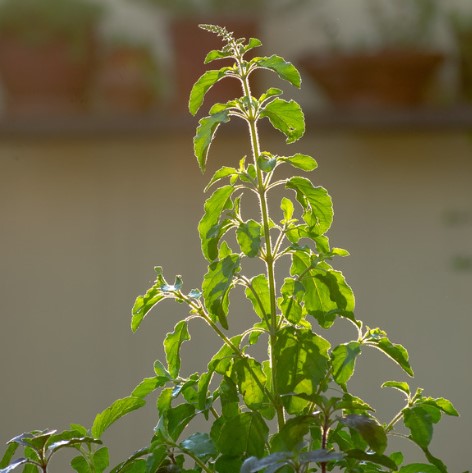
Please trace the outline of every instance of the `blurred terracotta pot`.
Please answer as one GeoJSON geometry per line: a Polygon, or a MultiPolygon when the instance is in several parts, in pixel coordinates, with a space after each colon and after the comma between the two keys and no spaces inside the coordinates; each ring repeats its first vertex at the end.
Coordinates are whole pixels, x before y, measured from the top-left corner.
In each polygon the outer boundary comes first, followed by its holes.
{"type": "MultiPolygon", "coordinates": [[[[235,37],[258,37],[259,29],[259,21],[252,17],[239,17],[223,16],[210,18],[206,17],[200,21],[193,17],[178,17],[173,19],[170,26],[170,31],[174,56],[174,71],[175,77],[174,104],[178,112],[183,113],[187,112],[188,99],[193,84],[206,70],[231,65],[231,61],[219,60],[215,63],[207,65],[203,63],[207,53],[214,49],[221,49],[223,42],[216,35],[200,29],[197,25],[201,23],[220,25],[224,25],[229,32],[234,32],[235,37]]],[[[224,79],[212,88],[207,94],[204,102],[210,104],[217,102],[225,102],[234,98],[240,97],[242,93],[241,84],[233,79],[224,79]]]]}
{"type": "Polygon", "coordinates": [[[55,40],[34,44],[12,34],[1,33],[0,42],[0,78],[5,91],[6,111],[8,115],[20,118],[73,115],[86,111],[88,104],[88,95],[94,63],[94,41],[91,33],[87,44],[80,48],[80,51],[72,51],[70,44],[59,37],[55,40]]]}
{"type": "Polygon", "coordinates": [[[300,58],[299,63],[302,68],[326,95],[330,102],[336,106],[352,108],[395,108],[414,107],[420,105],[424,102],[426,93],[436,72],[444,59],[442,53],[418,51],[389,50],[370,54],[354,54],[310,55],[300,58]]]}
{"type": "Polygon", "coordinates": [[[157,101],[157,67],[150,51],[146,47],[130,45],[121,45],[112,48],[104,53],[100,61],[97,72],[95,94],[99,112],[107,114],[140,114],[150,112],[155,108],[157,101]]]}

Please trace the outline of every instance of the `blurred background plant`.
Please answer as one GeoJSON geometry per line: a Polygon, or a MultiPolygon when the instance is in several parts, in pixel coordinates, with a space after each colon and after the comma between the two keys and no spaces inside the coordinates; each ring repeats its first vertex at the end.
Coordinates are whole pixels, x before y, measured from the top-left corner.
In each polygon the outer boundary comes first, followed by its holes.
{"type": "Polygon", "coordinates": [[[449,24],[453,38],[455,42],[458,67],[458,79],[459,99],[467,102],[472,102],[472,10],[467,12],[456,10],[452,10],[449,15],[449,24]]]}
{"type": "Polygon", "coordinates": [[[277,11],[292,9],[301,5],[309,3],[308,0],[217,0],[143,0],[149,3],[156,6],[173,15],[181,16],[225,14],[244,16],[257,13],[267,15],[277,11]]]}
{"type": "Polygon", "coordinates": [[[325,50],[318,51],[307,49],[300,59],[300,63],[313,82],[324,94],[330,103],[338,107],[359,109],[388,109],[409,108],[424,104],[429,99],[428,94],[435,75],[444,59],[444,53],[436,48],[432,39],[439,16],[438,0],[399,0],[392,2],[385,0],[363,0],[362,4],[366,27],[355,37],[351,37],[348,42],[342,41],[341,28],[346,21],[334,15],[329,2],[320,0],[314,9],[313,25],[324,35],[325,50]]]}
{"type": "Polygon", "coordinates": [[[104,8],[96,2],[89,0],[4,0],[0,5],[0,75],[6,94],[6,102],[7,112],[12,116],[24,118],[34,116],[59,116],[83,113],[88,109],[90,85],[92,80],[97,52],[97,27],[104,14],[104,8]]]}

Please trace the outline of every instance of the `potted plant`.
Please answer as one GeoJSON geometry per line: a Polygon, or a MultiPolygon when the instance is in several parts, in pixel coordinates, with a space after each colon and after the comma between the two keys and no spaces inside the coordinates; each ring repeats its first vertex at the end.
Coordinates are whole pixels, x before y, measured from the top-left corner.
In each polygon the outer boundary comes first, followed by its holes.
{"type": "Polygon", "coordinates": [[[458,11],[452,11],[449,17],[449,22],[454,41],[457,49],[459,97],[461,101],[472,103],[472,14],[458,11]]]}
{"type": "Polygon", "coordinates": [[[97,111],[102,114],[115,115],[137,115],[152,112],[157,107],[160,91],[160,74],[155,57],[149,45],[136,39],[119,37],[111,39],[105,42],[98,60],[94,91],[97,111]]]}
{"type": "Polygon", "coordinates": [[[7,113],[12,116],[24,118],[34,116],[75,114],[86,109],[88,102],[88,94],[95,58],[95,29],[104,9],[99,4],[90,0],[5,0],[0,5],[0,79],[5,91],[7,113]]]}
{"type": "Polygon", "coordinates": [[[338,40],[335,23],[327,16],[320,15],[320,29],[324,29],[333,47],[327,51],[320,53],[308,53],[299,60],[300,65],[325,94],[331,103],[337,106],[355,108],[396,108],[417,106],[424,102],[428,88],[436,71],[444,59],[442,54],[430,46],[432,30],[437,18],[438,7],[437,0],[400,0],[393,2],[387,2],[380,0],[367,0],[366,4],[369,23],[373,30],[373,37],[368,40],[364,38],[360,41],[364,47],[343,47],[338,40]]]}
{"type": "Polygon", "coordinates": [[[352,473],[447,473],[447,466],[430,451],[433,429],[443,415],[458,415],[451,402],[442,397],[430,397],[402,380],[387,380],[381,387],[396,390],[403,400],[396,414],[387,419],[348,388],[363,352],[373,348],[390,358],[406,376],[414,376],[407,352],[402,345],[392,342],[382,329],[366,327],[354,314],[354,294],[341,272],[333,268],[332,261],[349,253],[331,245],[326,233],[333,222],[332,200],[325,188],[315,185],[305,176],[280,177],[279,167],[292,168],[304,173],[316,170],[317,164],[313,157],[300,153],[279,155],[263,149],[257,126],[265,119],[292,144],[304,136],[305,124],[302,109],[295,101],[281,99],[282,89],[270,88],[258,98],[251,94],[251,75],[259,69],[267,69],[298,88],[302,82],[297,68],[279,56],[247,58],[246,53],[262,44],[254,38],[246,42],[218,26],[202,25],[203,29],[222,38],[224,48],[209,52],[208,63],[224,57],[233,59],[234,68],[209,69],[193,86],[189,102],[190,112],[196,116],[209,90],[221,80],[236,80],[242,87],[242,97],[212,106],[208,115],[200,119],[194,139],[194,152],[201,170],[205,172],[211,145],[220,126],[241,118],[247,126],[249,159],[221,167],[212,176],[206,190],[212,189],[198,227],[202,252],[209,266],[199,289],[185,289],[181,275],[167,281],[162,267],[155,267],[155,281],[143,295],[138,296],[132,309],[131,328],[136,331],[164,300],[175,300],[185,308],[184,315],[164,338],[165,361],[155,361],[153,374],[139,383],[129,396],[117,400],[96,416],[90,429],[74,423],[66,432],[32,431],[12,438],[0,463],[0,473],[7,473],[25,465],[28,471],[46,473],[52,457],[63,447],[78,451],[71,464],[76,473],[102,473],[108,466],[108,449],[101,444],[104,432],[121,417],[143,406],[147,397],[157,392],[157,423],[149,443],[114,467],[111,473],[297,473],[337,471],[352,473]],[[190,328],[195,321],[203,322],[222,347],[210,358],[204,372],[189,374],[182,368],[182,346],[190,340],[190,328]],[[418,447],[423,460],[410,464],[399,451],[390,451],[389,440],[395,434],[418,447]],[[344,323],[353,329],[353,338],[342,343],[328,341],[332,325],[344,323]],[[203,419],[207,429],[189,435],[185,429],[196,419],[203,419]],[[248,312],[251,316],[241,334],[229,329],[248,312]],[[232,307],[234,288],[242,289],[243,301],[232,307]],[[248,217],[252,200],[257,201],[258,217],[248,217]],[[278,263],[283,257],[291,263],[286,273],[278,263]],[[23,455],[14,460],[17,448],[23,449],[23,455]],[[272,192],[275,187],[284,191],[282,197],[272,192]]]}

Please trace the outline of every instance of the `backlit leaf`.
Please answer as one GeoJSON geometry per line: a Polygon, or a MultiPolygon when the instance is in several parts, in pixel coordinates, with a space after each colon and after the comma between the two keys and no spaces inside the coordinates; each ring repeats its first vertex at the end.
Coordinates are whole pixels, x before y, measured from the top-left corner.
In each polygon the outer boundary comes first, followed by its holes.
{"type": "Polygon", "coordinates": [[[284,60],[281,56],[273,55],[269,57],[262,57],[253,59],[258,65],[260,67],[271,70],[277,73],[280,78],[289,82],[296,87],[300,89],[301,83],[301,77],[299,72],[293,64],[284,60]]]}
{"type": "Polygon", "coordinates": [[[403,411],[403,417],[405,425],[411,432],[411,439],[421,447],[428,447],[432,439],[433,431],[433,425],[439,421],[441,416],[440,410],[434,406],[421,404],[406,408],[403,411]]]}
{"type": "Polygon", "coordinates": [[[316,169],[318,165],[315,159],[308,155],[298,153],[292,156],[280,158],[281,160],[290,164],[294,167],[306,171],[312,171],[316,169]]]}
{"type": "Polygon", "coordinates": [[[218,81],[226,76],[226,73],[232,68],[224,67],[218,70],[209,70],[204,73],[194,84],[191,90],[188,107],[191,114],[194,115],[197,113],[203,103],[205,95],[211,88],[218,81]]]}
{"type": "Polygon", "coordinates": [[[250,257],[254,257],[258,255],[261,244],[261,233],[262,233],[260,224],[253,220],[249,220],[240,224],[236,231],[236,237],[242,251],[246,256],[250,257]]]}
{"type": "Polygon", "coordinates": [[[218,254],[218,244],[221,238],[228,228],[227,224],[224,220],[220,223],[221,214],[225,210],[232,208],[231,196],[234,190],[234,186],[228,185],[219,188],[205,201],[204,208],[204,214],[198,225],[198,229],[201,241],[201,245],[203,254],[208,261],[212,261],[216,259],[218,254]]]}
{"type": "Polygon", "coordinates": [[[266,274],[259,274],[250,280],[251,288],[246,288],[246,296],[252,303],[255,312],[262,320],[266,320],[270,315],[271,310],[270,303],[270,297],[269,286],[266,274]]]}
{"type": "Polygon", "coordinates": [[[232,254],[219,261],[216,261],[210,264],[208,272],[205,274],[202,286],[204,300],[207,308],[213,321],[218,320],[225,329],[229,328],[226,319],[229,306],[229,293],[234,284],[234,276],[239,270],[239,265],[240,261],[238,255],[232,254]]]}
{"type": "Polygon", "coordinates": [[[297,199],[305,210],[303,217],[305,221],[309,226],[314,235],[322,235],[328,231],[333,221],[333,217],[334,213],[331,198],[326,190],[322,187],[315,187],[308,179],[301,177],[293,177],[287,181],[286,188],[295,190],[297,199]]]}
{"type": "Polygon", "coordinates": [[[220,124],[227,123],[230,119],[228,110],[223,110],[219,112],[199,120],[199,125],[196,131],[196,134],[194,138],[194,153],[198,161],[201,171],[204,172],[206,168],[206,164],[208,156],[208,152],[214,136],[220,124]]]}
{"type": "Polygon", "coordinates": [[[411,376],[415,376],[409,362],[409,356],[407,350],[401,345],[392,343],[387,337],[385,332],[379,329],[371,329],[366,340],[370,346],[374,346],[385,354],[398,364],[405,372],[411,376]]]}
{"type": "Polygon", "coordinates": [[[145,401],[141,398],[130,396],[125,398],[119,399],[114,402],[107,408],[95,417],[91,430],[92,436],[99,439],[102,435],[112,424],[125,415],[145,405],[145,401]]]}
{"type": "Polygon", "coordinates": [[[188,330],[188,321],[182,320],[175,325],[174,332],[168,333],[164,341],[164,345],[169,373],[172,378],[178,377],[180,370],[180,366],[181,362],[180,357],[180,349],[183,342],[190,340],[190,336],[188,330]]]}
{"type": "Polygon", "coordinates": [[[271,123],[273,127],[282,132],[286,137],[286,143],[293,143],[302,137],[305,131],[305,122],[303,113],[298,103],[292,100],[288,101],[279,98],[278,97],[264,107],[261,113],[261,118],[267,117],[271,123]]]}
{"type": "Polygon", "coordinates": [[[385,450],[387,445],[387,437],[384,429],[376,420],[368,416],[364,415],[351,414],[341,419],[341,422],[348,426],[349,428],[354,429],[359,432],[362,437],[368,444],[373,451],[378,454],[382,454],[385,450]]]}
{"type": "Polygon", "coordinates": [[[336,382],[342,386],[345,386],[349,379],[350,379],[354,372],[356,360],[358,356],[361,352],[360,343],[352,341],[346,344],[341,344],[332,350],[333,376],[336,382]]]}

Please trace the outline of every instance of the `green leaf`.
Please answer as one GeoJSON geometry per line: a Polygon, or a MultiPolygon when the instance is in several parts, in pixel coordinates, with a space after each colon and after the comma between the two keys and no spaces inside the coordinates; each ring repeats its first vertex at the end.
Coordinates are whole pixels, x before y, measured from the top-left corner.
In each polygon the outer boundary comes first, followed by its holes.
{"type": "Polygon", "coordinates": [[[303,314],[301,303],[304,295],[305,289],[302,283],[292,278],[286,278],[281,288],[282,298],[278,298],[278,304],[283,314],[288,321],[294,324],[298,324],[302,318],[303,314]]]}
{"type": "Polygon", "coordinates": [[[250,38],[247,45],[245,45],[244,50],[245,53],[255,48],[262,46],[262,42],[257,38],[250,38]]]}
{"type": "Polygon", "coordinates": [[[432,465],[436,466],[441,473],[448,473],[448,470],[446,466],[440,459],[433,456],[427,447],[421,447],[427,459],[432,465]]]}
{"type": "Polygon", "coordinates": [[[16,468],[29,462],[30,460],[26,458],[20,458],[11,463],[4,468],[0,469],[0,473],[8,473],[16,468]]]}
{"type": "Polygon", "coordinates": [[[369,331],[366,338],[368,344],[380,350],[394,361],[410,376],[415,376],[409,362],[409,356],[407,350],[401,345],[392,343],[387,337],[385,332],[377,328],[369,331]]]}
{"type": "Polygon", "coordinates": [[[205,192],[216,182],[224,178],[228,177],[237,176],[238,172],[236,168],[224,166],[222,167],[216,171],[207,185],[204,191],[205,192]]]}
{"type": "Polygon", "coordinates": [[[217,473],[240,473],[243,461],[240,456],[236,456],[220,455],[215,463],[215,469],[217,473]]]}
{"type": "Polygon", "coordinates": [[[294,211],[294,206],[291,200],[285,197],[283,197],[281,201],[281,205],[280,207],[283,212],[284,217],[284,221],[281,223],[285,223],[288,222],[292,219],[294,211]]]}
{"type": "Polygon", "coordinates": [[[130,412],[145,406],[145,402],[142,398],[138,398],[133,396],[129,396],[115,401],[107,408],[96,416],[91,429],[92,436],[99,439],[106,430],[115,422],[122,417],[130,412]]]}
{"type": "Polygon", "coordinates": [[[261,233],[262,233],[260,224],[255,221],[251,219],[246,222],[240,224],[236,231],[236,237],[239,244],[242,252],[247,256],[252,258],[258,255],[261,245],[261,233]]]}
{"type": "Polygon", "coordinates": [[[159,387],[163,386],[169,380],[165,378],[153,377],[143,379],[137,387],[132,391],[131,396],[136,397],[145,398],[159,387]]]}
{"type": "Polygon", "coordinates": [[[153,286],[147,291],[145,295],[138,296],[136,300],[132,309],[132,313],[131,328],[133,332],[136,332],[144,318],[153,307],[160,301],[166,297],[162,292],[161,287],[161,282],[158,274],[158,278],[153,286]]]}
{"type": "Polygon", "coordinates": [[[76,447],[82,444],[101,444],[101,441],[87,436],[88,437],[77,436],[78,433],[71,431],[67,431],[60,434],[56,435],[52,437],[48,443],[48,452],[52,454],[62,448],[67,448],[76,447]]]}
{"type": "Polygon", "coordinates": [[[255,473],[261,471],[265,469],[266,472],[272,472],[279,471],[282,466],[288,463],[289,460],[293,459],[294,454],[291,452],[285,451],[283,452],[277,452],[267,456],[260,459],[253,456],[246,459],[243,464],[240,471],[242,473],[255,473]]]}
{"type": "Polygon", "coordinates": [[[286,137],[286,143],[293,143],[302,137],[305,131],[305,122],[302,110],[298,103],[292,100],[286,101],[282,99],[276,98],[262,109],[261,118],[267,117],[274,128],[282,132],[286,137]]]}
{"type": "Polygon", "coordinates": [[[82,456],[77,456],[72,459],[70,463],[72,468],[78,473],[93,473],[89,464],[86,459],[82,456]]]}
{"type": "Polygon", "coordinates": [[[325,271],[316,269],[308,272],[301,282],[305,288],[304,299],[306,310],[308,313],[316,318],[321,327],[326,329],[330,327],[337,316],[342,316],[354,321],[354,309],[355,303],[353,291],[346,282],[342,273],[334,270],[325,271]]]}
{"type": "Polygon", "coordinates": [[[392,381],[387,381],[382,384],[381,388],[388,387],[393,388],[405,393],[408,397],[410,394],[410,388],[408,384],[409,383],[404,382],[392,381]]]}
{"type": "Polygon", "coordinates": [[[398,470],[398,473],[442,473],[440,469],[439,469],[435,466],[430,464],[414,463],[415,464],[411,464],[403,466],[398,470]]]}
{"type": "Polygon", "coordinates": [[[240,413],[239,402],[239,395],[238,390],[236,385],[231,378],[225,376],[222,380],[218,389],[222,410],[222,415],[227,418],[234,417],[240,413]]]}
{"type": "Polygon", "coordinates": [[[180,357],[180,349],[183,342],[190,340],[190,336],[188,330],[188,321],[182,320],[175,325],[174,332],[168,333],[164,341],[164,345],[169,373],[172,378],[177,378],[179,374],[181,362],[180,357]]]}
{"type": "Polygon", "coordinates": [[[204,172],[206,168],[206,164],[208,156],[208,152],[214,136],[220,124],[229,122],[230,118],[228,110],[223,110],[219,112],[199,120],[199,126],[197,127],[196,134],[194,138],[194,153],[198,161],[201,171],[204,172]]]}
{"type": "Polygon", "coordinates": [[[234,276],[239,270],[240,259],[238,255],[230,254],[220,261],[216,261],[210,264],[208,272],[205,275],[202,287],[205,304],[213,321],[218,320],[225,330],[228,326],[226,318],[229,306],[229,294],[234,284],[234,276]]]}
{"type": "Polygon", "coordinates": [[[333,376],[336,382],[341,386],[345,386],[348,381],[354,373],[356,360],[361,351],[360,343],[352,341],[346,344],[341,344],[332,350],[333,368],[333,376]]]}
{"type": "Polygon", "coordinates": [[[263,456],[268,436],[269,430],[266,424],[260,414],[256,412],[245,412],[227,419],[221,428],[218,438],[214,439],[218,450],[223,454],[232,457],[236,457],[241,455],[248,456],[253,455],[259,457],[263,456]]]}
{"type": "Polygon", "coordinates": [[[204,207],[204,214],[199,223],[198,228],[201,241],[202,250],[203,254],[208,261],[212,261],[216,259],[218,254],[218,243],[223,235],[229,227],[227,219],[220,223],[221,214],[225,210],[231,209],[233,205],[231,200],[231,196],[234,190],[234,186],[229,185],[218,188],[205,202],[204,207]]]}
{"type": "Polygon", "coordinates": [[[170,407],[163,411],[157,427],[155,429],[164,435],[164,438],[169,438],[174,442],[176,442],[183,431],[196,414],[194,406],[189,404],[181,404],[175,407],[170,407]]]}
{"type": "Polygon", "coordinates": [[[318,421],[313,415],[302,415],[304,416],[299,416],[289,419],[283,426],[281,430],[272,437],[271,442],[271,451],[278,452],[287,452],[297,450],[303,442],[304,437],[308,434],[310,428],[318,421]]]}
{"type": "Polygon", "coordinates": [[[209,70],[204,73],[194,84],[191,90],[189,101],[189,110],[192,115],[195,115],[198,111],[203,103],[205,95],[211,88],[218,81],[226,76],[226,73],[232,69],[228,67],[224,67],[218,70],[209,70]]]}
{"type": "Polygon", "coordinates": [[[108,450],[106,447],[102,447],[94,453],[92,459],[94,467],[94,473],[101,473],[108,467],[109,463],[109,457],[108,450]]]}
{"type": "Polygon", "coordinates": [[[308,155],[298,153],[294,155],[287,157],[280,157],[281,160],[290,164],[294,167],[306,171],[312,171],[316,169],[318,165],[315,159],[308,155]]]}
{"type": "Polygon", "coordinates": [[[432,398],[428,397],[423,399],[423,404],[431,405],[436,407],[446,414],[452,416],[459,416],[458,412],[450,401],[444,398],[432,398]]]}
{"type": "Polygon", "coordinates": [[[246,358],[237,360],[234,364],[234,370],[237,375],[239,390],[248,408],[254,410],[261,410],[269,406],[269,402],[264,391],[261,387],[266,385],[266,377],[263,371],[260,363],[253,358],[248,357],[246,358]]]}
{"type": "Polygon", "coordinates": [[[293,177],[286,182],[286,188],[295,190],[297,199],[305,211],[303,217],[305,221],[314,235],[322,235],[328,231],[333,221],[333,207],[331,198],[326,190],[322,187],[314,187],[310,180],[303,177],[293,177]]]}
{"type": "Polygon", "coordinates": [[[0,461],[0,469],[7,467],[10,463],[19,445],[15,442],[14,442],[6,444],[8,445],[6,450],[1,460],[0,461]]]}
{"type": "MultiPolygon", "coordinates": [[[[227,374],[233,362],[233,360],[236,355],[231,347],[224,343],[220,349],[212,358],[208,364],[209,371],[214,371],[219,374],[223,375],[223,376],[227,374]]],[[[242,337],[240,334],[229,339],[234,346],[238,347],[241,341],[242,337]]]]}
{"type": "Polygon", "coordinates": [[[281,56],[273,55],[268,57],[253,58],[253,62],[257,63],[259,67],[271,70],[277,73],[280,78],[289,82],[296,87],[300,89],[301,83],[301,78],[300,74],[296,68],[292,63],[285,61],[281,56]]]}
{"type": "Polygon", "coordinates": [[[285,327],[280,329],[274,351],[277,362],[276,367],[279,392],[283,394],[291,394],[284,397],[284,403],[289,413],[298,414],[309,402],[293,396],[293,394],[303,394],[308,396],[317,392],[320,383],[325,379],[329,364],[328,352],[330,345],[328,341],[307,329],[298,329],[294,327],[285,327]]]}
{"type": "Polygon", "coordinates": [[[268,99],[272,98],[273,97],[279,96],[283,94],[283,91],[280,89],[271,87],[258,98],[259,102],[262,103],[268,99]]]}
{"type": "Polygon", "coordinates": [[[207,55],[204,61],[204,64],[207,64],[214,61],[214,60],[225,59],[232,56],[230,55],[233,53],[220,50],[211,50],[207,55]]]}
{"type": "MultiPolygon", "coordinates": [[[[387,445],[387,437],[385,431],[381,425],[374,419],[365,415],[351,414],[342,418],[341,421],[350,428],[356,430],[368,444],[373,451],[378,454],[382,454],[385,450],[387,445]]],[[[394,468],[396,468],[395,464],[394,468]]]]}
{"type": "Polygon", "coordinates": [[[299,461],[304,464],[313,462],[320,463],[324,463],[332,461],[338,461],[342,459],[343,455],[339,453],[333,452],[329,452],[323,449],[320,449],[315,451],[303,452],[299,455],[299,461]]]}
{"type": "Polygon", "coordinates": [[[268,173],[274,170],[277,165],[277,157],[269,153],[265,152],[263,152],[258,158],[258,164],[261,170],[264,172],[268,173]]]}
{"type": "Polygon", "coordinates": [[[267,320],[270,315],[271,310],[270,305],[270,296],[269,285],[266,274],[259,274],[250,280],[251,287],[246,288],[245,293],[247,298],[252,302],[255,313],[263,320],[267,320]]]}
{"type": "Polygon", "coordinates": [[[213,442],[209,435],[205,433],[195,433],[180,443],[180,445],[184,450],[189,451],[195,456],[200,458],[204,458],[216,455],[217,451],[213,442]]]}
{"type": "Polygon", "coordinates": [[[405,425],[411,432],[410,438],[421,447],[427,448],[432,439],[433,431],[433,425],[439,421],[441,416],[440,410],[434,406],[423,404],[405,408],[403,411],[403,417],[405,425]]]}
{"type": "Polygon", "coordinates": [[[348,458],[352,458],[364,462],[370,462],[378,464],[386,467],[392,470],[397,470],[397,465],[392,459],[387,456],[376,453],[368,453],[362,450],[356,449],[352,449],[345,452],[348,458]]]}

